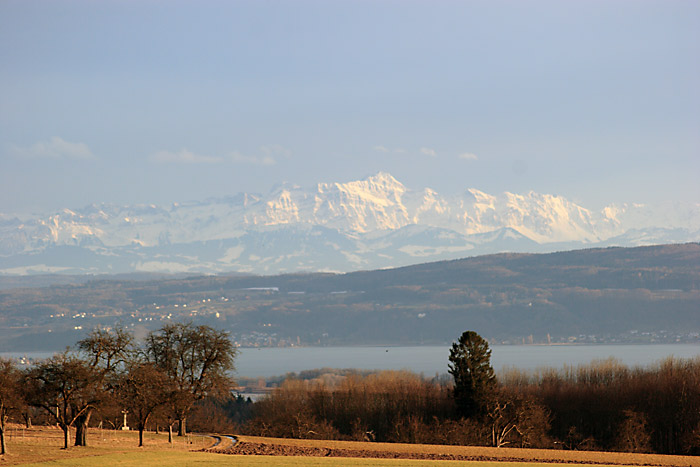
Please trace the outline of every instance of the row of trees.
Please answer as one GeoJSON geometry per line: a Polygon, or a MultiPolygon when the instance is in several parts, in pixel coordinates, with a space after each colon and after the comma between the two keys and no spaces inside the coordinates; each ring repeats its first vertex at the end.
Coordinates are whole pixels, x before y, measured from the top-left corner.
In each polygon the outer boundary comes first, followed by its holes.
{"type": "Polygon", "coordinates": [[[565,446],[572,448],[613,450],[675,454],[700,454],[700,359],[690,360],[667,359],[653,366],[631,369],[614,360],[598,361],[591,365],[557,371],[548,370],[533,374],[524,374],[515,370],[503,376],[503,384],[512,391],[537,397],[552,414],[551,435],[565,446]]]}
{"type": "Polygon", "coordinates": [[[173,324],[152,333],[138,346],[126,331],[95,331],[77,344],[77,348],[21,371],[8,361],[0,361],[0,439],[10,410],[27,415],[30,407],[40,407],[46,417],[64,429],[64,445],[68,447],[68,427],[76,426],[75,445],[84,445],[90,417],[128,410],[142,435],[150,416],[159,412],[169,426],[178,420],[181,435],[189,418],[199,430],[226,431],[237,429],[250,434],[284,437],[446,444],[594,449],[675,454],[700,454],[700,360],[667,360],[652,367],[631,369],[611,359],[584,366],[533,372],[508,371],[497,378],[491,366],[489,344],[474,332],[466,331],[452,347],[449,358],[451,378],[437,377],[431,380],[408,372],[355,373],[308,375],[310,379],[289,378],[271,395],[254,404],[247,400],[230,397],[232,382],[229,376],[237,352],[226,334],[201,325],[173,324]]]}
{"type": "Polygon", "coordinates": [[[31,408],[40,408],[50,421],[60,426],[64,434],[64,448],[68,448],[70,427],[75,426],[75,446],[87,446],[87,433],[91,418],[96,411],[117,407],[131,415],[139,432],[139,446],[143,445],[143,432],[152,414],[159,408],[167,415],[169,430],[177,420],[181,437],[186,431],[186,420],[195,403],[207,397],[230,394],[233,382],[230,376],[237,351],[226,333],[207,326],[177,323],[165,325],[157,331],[150,333],[143,342],[137,344],[132,335],[121,329],[110,331],[97,329],[78,343],[76,347],[20,371],[10,360],[0,360],[0,443],[5,453],[4,432],[9,413],[13,410],[29,415],[31,408]]]}
{"type": "Polygon", "coordinates": [[[449,356],[452,381],[441,378],[430,380],[408,372],[385,372],[367,375],[355,374],[343,378],[289,379],[269,397],[254,404],[252,418],[243,428],[247,433],[283,437],[344,439],[441,444],[508,446],[576,449],[593,449],[674,454],[700,454],[700,360],[689,361],[667,360],[653,367],[630,369],[613,360],[602,361],[579,367],[529,373],[512,370],[497,378],[490,364],[490,352],[487,342],[474,332],[468,331],[453,345],[449,356]]]}
{"type": "Polygon", "coordinates": [[[490,360],[490,352],[487,342],[474,332],[468,331],[453,345],[450,355],[450,371],[454,380],[453,384],[438,380],[430,381],[409,372],[384,372],[366,375],[352,374],[339,380],[335,378],[322,378],[308,381],[289,379],[270,397],[256,403],[253,409],[253,417],[244,429],[253,434],[284,437],[350,439],[355,440],[442,444],[491,444],[495,446],[510,444],[521,446],[544,447],[551,445],[548,434],[549,418],[546,409],[533,398],[508,392],[498,385],[490,360]]]}

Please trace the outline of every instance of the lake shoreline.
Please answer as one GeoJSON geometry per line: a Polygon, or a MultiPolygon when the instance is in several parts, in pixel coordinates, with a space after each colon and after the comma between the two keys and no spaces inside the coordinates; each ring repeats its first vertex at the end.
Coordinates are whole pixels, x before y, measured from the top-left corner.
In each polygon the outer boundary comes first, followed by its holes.
{"type": "MultiPolygon", "coordinates": [[[[293,373],[322,368],[355,369],[363,371],[404,370],[426,375],[444,374],[448,372],[448,360],[450,345],[417,346],[305,346],[293,347],[240,347],[236,361],[236,375],[245,378],[271,378],[293,373]]],[[[629,367],[650,366],[670,357],[683,359],[700,358],[700,344],[575,344],[525,344],[493,345],[491,363],[497,373],[514,369],[526,371],[535,371],[546,368],[560,369],[612,358],[629,367]]],[[[51,357],[55,352],[0,352],[0,357],[17,359],[27,364],[51,357]]]]}

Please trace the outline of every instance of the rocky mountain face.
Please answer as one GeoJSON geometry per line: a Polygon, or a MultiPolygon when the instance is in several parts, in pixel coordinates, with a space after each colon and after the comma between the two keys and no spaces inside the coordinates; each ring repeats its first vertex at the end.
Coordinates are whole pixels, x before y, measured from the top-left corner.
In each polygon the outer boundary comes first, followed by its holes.
{"type": "Polygon", "coordinates": [[[504,251],[539,252],[612,245],[627,246],[700,241],[700,203],[680,203],[673,205],[611,205],[596,213],[559,196],[536,193],[491,195],[472,188],[453,196],[443,196],[431,189],[411,190],[385,172],[364,179],[345,183],[319,183],[313,190],[283,183],[265,196],[245,193],[230,197],[168,206],[142,205],[129,206],[93,205],[77,210],[64,210],[42,218],[20,219],[0,215],[0,274],[21,274],[41,272],[110,273],[137,271],[182,272],[213,272],[236,271],[269,274],[294,271],[344,271],[382,268],[504,251]]]}

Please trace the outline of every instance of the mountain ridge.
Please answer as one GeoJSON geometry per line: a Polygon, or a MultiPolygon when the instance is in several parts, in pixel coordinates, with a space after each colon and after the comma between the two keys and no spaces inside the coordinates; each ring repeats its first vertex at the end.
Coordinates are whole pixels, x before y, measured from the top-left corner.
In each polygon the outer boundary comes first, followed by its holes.
{"type": "Polygon", "coordinates": [[[227,331],[242,346],[314,345],[388,345],[449,344],[463,329],[474,329],[494,342],[507,343],[535,342],[544,343],[700,343],[700,243],[629,248],[599,248],[543,254],[505,253],[426,263],[391,269],[352,272],[341,274],[317,273],[270,275],[222,274],[206,275],[51,276],[0,277],[0,351],[59,349],[80,339],[90,329],[120,325],[143,335],[169,321],[188,320],[227,331]]]}
{"type": "Polygon", "coordinates": [[[150,204],[127,205],[95,204],[28,219],[0,216],[0,273],[88,272],[103,273],[140,271],[163,272],[219,272],[232,271],[270,273],[317,270],[340,271],[380,268],[504,251],[548,252],[555,249],[693,242],[700,240],[700,203],[680,203],[672,207],[625,204],[612,204],[596,213],[561,196],[530,191],[524,194],[505,192],[495,196],[471,187],[459,194],[443,196],[429,187],[413,191],[384,171],[359,181],[319,183],[309,190],[289,183],[279,184],[266,195],[240,193],[232,196],[161,206],[150,204]],[[67,247],[80,249],[87,261],[55,259],[58,251],[67,247]],[[271,240],[277,230],[274,257],[265,243],[271,240]]]}

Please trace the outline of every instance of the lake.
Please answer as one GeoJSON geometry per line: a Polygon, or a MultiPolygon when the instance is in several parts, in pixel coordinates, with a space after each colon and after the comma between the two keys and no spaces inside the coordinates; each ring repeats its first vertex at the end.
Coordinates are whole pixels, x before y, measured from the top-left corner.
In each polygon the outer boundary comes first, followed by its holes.
{"type": "MultiPolygon", "coordinates": [[[[380,370],[386,369],[397,370],[404,369],[430,376],[448,372],[449,346],[358,347],[243,348],[236,361],[237,375],[247,377],[267,377],[323,367],[380,370]]],[[[514,367],[525,370],[543,367],[561,368],[565,365],[576,365],[589,363],[593,360],[614,357],[629,366],[648,365],[671,356],[678,358],[691,358],[700,357],[700,345],[688,344],[658,344],[648,345],[492,345],[492,365],[497,372],[505,367],[514,367]]]]}
{"type": "MultiPolygon", "coordinates": [[[[358,346],[352,347],[241,348],[236,361],[237,375],[242,377],[261,378],[283,375],[287,373],[326,367],[333,368],[352,368],[370,370],[399,370],[404,369],[430,376],[448,372],[449,346],[412,346],[392,347],[358,346]]],[[[591,361],[613,357],[629,366],[648,365],[671,356],[678,358],[691,358],[700,357],[700,344],[656,344],[647,345],[492,345],[492,365],[497,372],[505,367],[512,367],[529,370],[545,367],[561,368],[565,365],[576,365],[590,363],[591,361]]],[[[17,352],[13,353],[0,353],[0,357],[15,357],[44,358],[51,356],[51,352],[17,352]]]]}

